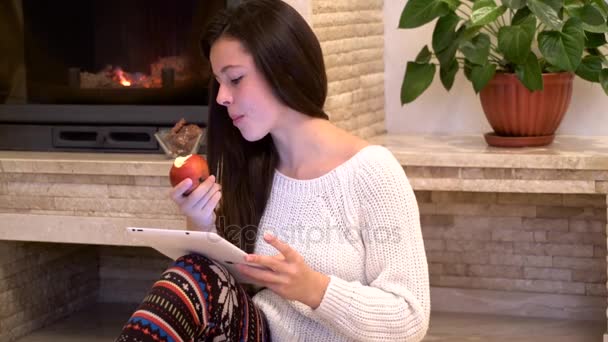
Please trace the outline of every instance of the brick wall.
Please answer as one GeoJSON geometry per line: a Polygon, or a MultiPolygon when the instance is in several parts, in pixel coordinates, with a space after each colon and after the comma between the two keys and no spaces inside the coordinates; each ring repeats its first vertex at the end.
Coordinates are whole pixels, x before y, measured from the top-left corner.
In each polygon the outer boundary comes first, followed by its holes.
{"type": "Polygon", "coordinates": [[[96,247],[84,245],[74,245],[30,243],[0,241],[0,341],[11,341],[95,302],[99,285],[96,247]]]}
{"type": "Polygon", "coordinates": [[[606,297],[606,200],[604,195],[568,195],[446,192],[420,192],[416,193],[420,207],[423,234],[429,263],[432,286],[472,289],[482,289],[592,296],[603,302],[606,297]]]}
{"type": "MultiPolygon", "coordinates": [[[[0,340],[9,341],[70,314],[98,300],[109,301],[132,302],[140,300],[142,291],[146,291],[153,282],[142,280],[141,270],[153,271],[146,276],[148,280],[158,276],[158,258],[144,248],[116,249],[116,257],[107,256],[112,247],[103,247],[100,252],[98,246],[11,242],[0,241],[0,340]],[[142,252],[137,262],[133,262],[131,255],[142,252]],[[132,282],[125,281],[127,272],[134,278],[132,282]]],[[[75,217],[118,218],[124,219],[125,223],[143,218],[161,222],[177,222],[185,220],[176,207],[168,198],[168,181],[166,177],[69,175],[0,173],[0,213],[14,213],[38,215],[42,230],[46,215],[75,217]]]]}
{"type": "Polygon", "coordinates": [[[329,87],[326,109],[331,119],[336,125],[364,138],[380,134],[385,132],[384,93],[384,45],[383,0],[312,0],[312,26],[321,43],[325,58],[329,87]]]}
{"type": "Polygon", "coordinates": [[[176,207],[168,197],[169,186],[167,177],[125,176],[111,176],[47,174],[0,173],[0,213],[23,213],[47,215],[84,216],[127,218],[138,218],[176,220],[185,220],[176,207]]]}

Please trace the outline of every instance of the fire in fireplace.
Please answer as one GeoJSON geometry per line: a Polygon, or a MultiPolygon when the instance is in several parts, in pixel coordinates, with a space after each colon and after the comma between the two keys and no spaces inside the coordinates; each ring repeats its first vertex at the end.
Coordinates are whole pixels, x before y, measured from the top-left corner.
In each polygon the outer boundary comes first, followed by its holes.
{"type": "Polygon", "coordinates": [[[199,37],[208,19],[221,9],[234,4],[238,0],[183,0],[172,2],[161,0],[63,0],[49,1],[27,0],[0,1],[0,51],[8,51],[6,61],[0,60],[0,149],[132,152],[160,153],[160,148],[152,135],[159,129],[172,126],[181,118],[204,127],[206,123],[207,87],[209,81],[208,66],[199,51],[199,37]]]}

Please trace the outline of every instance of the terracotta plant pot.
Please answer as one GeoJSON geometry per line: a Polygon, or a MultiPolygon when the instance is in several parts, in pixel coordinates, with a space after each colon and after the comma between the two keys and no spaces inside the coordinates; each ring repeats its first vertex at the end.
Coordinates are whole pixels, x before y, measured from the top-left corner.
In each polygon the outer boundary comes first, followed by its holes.
{"type": "Polygon", "coordinates": [[[498,73],[480,93],[481,104],[487,119],[495,132],[485,134],[486,141],[490,146],[509,147],[542,146],[550,144],[553,140],[564,115],[568,108],[571,101],[573,73],[559,73],[543,74],[544,89],[539,91],[531,92],[518,80],[515,74],[498,73]]]}

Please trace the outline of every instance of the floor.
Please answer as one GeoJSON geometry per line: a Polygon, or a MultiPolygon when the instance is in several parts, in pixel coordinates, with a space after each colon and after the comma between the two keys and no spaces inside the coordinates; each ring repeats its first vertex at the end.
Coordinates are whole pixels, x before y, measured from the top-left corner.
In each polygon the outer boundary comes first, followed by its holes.
{"type": "MultiPolygon", "coordinates": [[[[431,324],[429,332],[423,342],[471,342],[476,341],[495,342],[602,342],[607,323],[600,321],[571,321],[470,314],[461,314],[433,312],[431,318],[431,324]]],[[[101,304],[93,308],[74,315],[65,320],[35,332],[16,342],[99,342],[113,341],[117,335],[121,326],[128,318],[134,307],[122,305],[101,304]]]]}

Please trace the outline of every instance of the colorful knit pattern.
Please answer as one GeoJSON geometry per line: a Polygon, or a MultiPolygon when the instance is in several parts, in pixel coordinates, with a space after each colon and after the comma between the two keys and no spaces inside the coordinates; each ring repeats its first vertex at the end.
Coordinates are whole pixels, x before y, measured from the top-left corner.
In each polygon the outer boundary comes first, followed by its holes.
{"type": "Polygon", "coordinates": [[[201,255],[193,254],[179,258],[173,266],[165,271],[123,328],[121,335],[117,338],[116,342],[141,342],[152,341],[156,342],[207,341],[270,341],[264,316],[254,305],[251,299],[244,290],[224,267],[201,255]]]}

